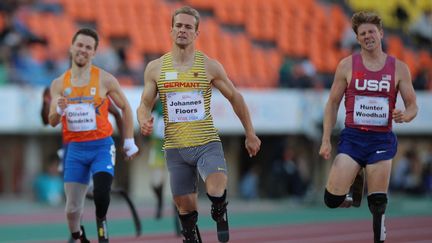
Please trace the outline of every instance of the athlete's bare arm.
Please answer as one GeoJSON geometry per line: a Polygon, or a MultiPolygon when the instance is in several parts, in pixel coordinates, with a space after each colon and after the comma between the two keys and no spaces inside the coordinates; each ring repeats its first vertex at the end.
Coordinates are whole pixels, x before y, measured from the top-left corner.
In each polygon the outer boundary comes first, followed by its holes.
{"type": "Polygon", "coordinates": [[[57,111],[63,111],[65,110],[67,105],[67,101],[65,97],[64,97],[62,93],[63,85],[63,76],[52,81],[50,88],[51,101],[49,114],[48,118],[49,124],[53,127],[57,126],[60,123],[61,119],[61,114],[57,111]]]}
{"type": "Polygon", "coordinates": [[[213,86],[217,88],[231,104],[236,114],[239,118],[245,130],[246,140],[245,145],[250,157],[255,156],[260,149],[261,141],[256,135],[250,116],[248,108],[241,93],[237,90],[231,81],[228,77],[223,67],[220,63],[213,59],[206,57],[205,62],[206,66],[206,70],[208,74],[209,78],[212,82],[213,86]]]}
{"type": "Polygon", "coordinates": [[[162,60],[160,58],[150,62],[147,66],[144,73],[144,89],[141,98],[140,104],[137,110],[137,116],[140,128],[141,133],[147,136],[152,134],[153,126],[153,118],[151,114],[154,105],[156,100],[157,94],[157,83],[158,77],[160,73],[162,60]]]}
{"type": "MultiPolygon", "coordinates": [[[[134,128],[133,125],[133,117],[130,105],[126,97],[121,89],[120,85],[116,78],[112,75],[105,71],[101,70],[101,81],[103,86],[106,91],[106,96],[110,98],[116,106],[121,110],[122,114],[123,133],[126,138],[133,138],[134,134],[133,133],[134,128]]],[[[103,98],[103,94],[99,94],[102,96],[103,98]]]]}
{"type": "Polygon", "coordinates": [[[350,55],[342,60],[341,60],[336,70],[334,79],[329,95],[327,103],[325,109],[323,121],[323,129],[322,142],[319,153],[324,159],[329,159],[331,154],[332,147],[330,139],[332,130],[336,123],[338,110],[346,88],[348,84],[349,77],[351,72],[352,59],[350,55]]]}
{"type": "Polygon", "coordinates": [[[123,139],[125,138],[124,133],[124,129],[121,112],[120,111],[113,102],[110,102],[110,104],[108,108],[109,113],[113,115],[116,123],[117,128],[119,132],[120,138],[123,139]]]}
{"type": "Polygon", "coordinates": [[[415,118],[417,114],[418,108],[416,101],[416,95],[414,90],[410,73],[408,68],[406,64],[398,60],[396,62],[396,77],[398,81],[398,87],[405,106],[405,110],[403,111],[399,109],[395,109],[392,114],[393,120],[397,123],[409,122],[415,118]]]}
{"type": "MultiPolygon", "coordinates": [[[[101,90],[105,90],[107,98],[111,99],[115,105],[117,107],[121,110],[122,116],[121,118],[122,122],[124,141],[123,148],[126,156],[126,160],[130,160],[137,154],[138,150],[134,142],[134,131],[133,116],[131,108],[129,103],[127,99],[122,90],[118,81],[114,76],[109,73],[105,71],[101,70],[101,82],[102,86],[101,90]]],[[[103,97],[103,91],[101,91],[101,97],[103,97]]]]}

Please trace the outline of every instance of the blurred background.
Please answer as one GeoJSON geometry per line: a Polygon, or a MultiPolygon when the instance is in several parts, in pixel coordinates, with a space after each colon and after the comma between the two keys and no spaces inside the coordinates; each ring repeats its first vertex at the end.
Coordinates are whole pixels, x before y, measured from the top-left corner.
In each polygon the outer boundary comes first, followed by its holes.
{"type": "MultiPolygon", "coordinates": [[[[60,128],[44,127],[40,116],[43,90],[55,78],[63,73],[69,66],[68,51],[73,34],[81,27],[91,27],[97,30],[101,38],[94,64],[114,74],[121,84],[134,111],[138,105],[143,86],[143,71],[147,63],[170,50],[171,12],[181,5],[189,5],[200,11],[201,19],[197,48],[223,64],[232,81],[243,93],[250,109],[256,131],[262,140],[262,149],[257,157],[249,158],[245,151],[242,127],[229,105],[219,93],[215,92],[212,103],[213,117],[222,139],[229,168],[229,193],[231,198],[247,201],[272,200],[289,200],[320,205],[327,174],[331,161],[320,160],[318,153],[320,143],[323,109],[337,64],[344,57],[359,49],[349,18],[357,10],[375,10],[382,18],[385,27],[383,45],[385,51],[407,63],[411,71],[414,86],[418,94],[419,115],[411,124],[395,125],[394,129],[399,138],[399,149],[393,164],[391,190],[393,194],[429,198],[432,194],[432,92],[432,0],[339,0],[125,0],[0,0],[0,201],[21,201],[58,206],[64,204],[60,173],[55,169],[58,164],[57,151],[61,146],[60,128]]],[[[150,185],[150,170],[147,162],[150,144],[148,138],[142,137],[136,128],[136,140],[141,149],[140,157],[125,163],[118,152],[114,186],[126,189],[134,200],[145,200],[153,197],[150,185]]],[[[335,144],[338,133],[343,126],[344,110],[341,109],[334,133],[335,144]]],[[[171,197],[168,188],[164,195],[171,197]]]]}

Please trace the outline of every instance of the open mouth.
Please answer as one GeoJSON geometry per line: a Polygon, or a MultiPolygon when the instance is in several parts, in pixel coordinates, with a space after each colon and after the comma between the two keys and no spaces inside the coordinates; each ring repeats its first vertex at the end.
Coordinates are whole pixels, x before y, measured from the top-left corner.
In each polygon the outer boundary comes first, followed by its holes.
{"type": "Polygon", "coordinates": [[[372,41],[367,41],[365,42],[366,46],[371,46],[375,44],[375,41],[374,41],[370,40],[372,41]]]}

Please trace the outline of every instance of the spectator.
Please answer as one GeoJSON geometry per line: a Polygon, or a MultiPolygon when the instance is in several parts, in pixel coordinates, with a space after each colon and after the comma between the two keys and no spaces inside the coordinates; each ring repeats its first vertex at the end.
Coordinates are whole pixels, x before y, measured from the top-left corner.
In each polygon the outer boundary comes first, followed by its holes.
{"type": "Polygon", "coordinates": [[[432,195],[432,160],[428,160],[425,165],[425,168],[423,172],[423,183],[425,191],[428,195],[432,195]]]}
{"type": "Polygon", "coordinates": [[[315,86],[318,82],[316,75],[316,68],[310,60],[306,58],[298,60],[294,60],[287,58],[281,67],[280,72],[280,78],[279,82],[280,87],[299,88],[310,88],[315,86]]]}
{"type": "Polygon", "coordinates": [[[413,85],[416,90],[432,90],[432,70],[427,67],[422,67],[419,71],[414,80],[413,85]]]}
{"type": "Polygon", "coordinates": [[[432,8],[424,11],[422,15],[410,26],[408,30],[414,39],[417,45],[424,48],[429,49],[427,50],[432,51],[432,8]]]}
{"type": "Polygon", "coordinates": [[[105,41],[101,41],[99,47],[99,52],[98,52],[93,60],[94,64],[109,72],[116,74],[118,73],[122,62],[116,50],[108,43],[103,42],[105,41]]]}
{"type": "Polygon", "coordinates": [[[340,45],[341,45],[342,48],[350,51],[351,52],[359,51],[359,49],[356,35],[352,29],[351,26],[347,26],[344,31],[343,34],[340,45]]]}
{"type": "Polygon", "coordinates": [[[403,5],[398,4],[394,10],[394,12],[393,13],[396,19],[398,26],[400,26],[404,30],[409,20],[409,16],[407,11],[403,5]]]}
{"type": "Polygon", "coordinates": [[[54,154],[50,155],[47,163],[44,167],[43,172],[36,177],[34,185],[34,189],[36,197],[39,202],[45,203],[52,206],[56,206],[60,205],[63,201],[63,181],[60,175],[58,170],[58,166],[61,161],[55,152],[54,154]]]}
{"type": "Polygon", "coordinates": [[[242,178],[240,184],[240,193],[241,197],[248,200],[257,198],[259,194],[258,195],[259,174],[259,167],[255,164],[256,165],[252,165],[242,178]]]}
{"type": "Polygon", "coordinates": [[[410,148],[405,154],[403,158],[396,164],[391,183],[394,190],[404,192],[411,194],[416,194],[416,195],[424,193],[423,186],[423,170],[421,161],[416,151],[410,148]]]}
{"type": "Polygon", "coordinates": [[[292,146],[288,145],[283,150],[281,158],[274,161],[272,167],[272,175],[271,177],[273,181],[271,185],[274,185],[273,191],[271,196],[276,197],[290,195],[295,197],[302,198],[306,191],[307,187],[307,183],[299,168],[299,161],[297,156],[292,146]]]}
{"type": "Polygon", "coordinates": [[[423,173],[423,183],[425,191],[428,195],[432,195],[432,143],[431,145],[430,143],[428,152],[425,158],[425,161],[423,173]]]}

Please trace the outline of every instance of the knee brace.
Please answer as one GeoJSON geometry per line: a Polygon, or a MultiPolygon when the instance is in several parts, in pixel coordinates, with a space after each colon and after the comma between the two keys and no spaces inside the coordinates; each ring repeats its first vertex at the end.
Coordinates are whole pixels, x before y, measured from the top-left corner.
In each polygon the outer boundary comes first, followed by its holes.
{"type": "Polygon", "coordinates": [[[327,191],[329,190],[325,189],[324,200],[325,204],[330,208],[338,208],[344,201],[346,197],[346,195],[335,195],[327,191]]]}
{"type": "Polygon", "coordinates": [[[197,211],[193,211],[193,212],[187,214],[181,215],[179,214],[180,221],[183,229],[193,229],[195,226],[198,220],[198,213],[197,211]]]}
{"type": "Polygon", "coordinates": [[[201,236],[200,236],[197,224],[196,225],[198,218],[198,214],[197,210],[192,212],[184,215],[179,215],[180,221],[182,226],[182,230],[181,233],[183,234],[184,238],[183,242],[192,243],[201,243],[201,236]]]}
{"type": "Polygon", "coordinates": [[[375,243],[379,243],[384,242],[384,241],[386,237],[386,232],[384,224],[384,216],[386,208],[387,202],[388,202],[387,195],[386,193],[374,193],[368,196],[368,203],[369,209],[373,216],[373,221],[374,241],[375,243]]]}
{"type": "Polygon", "coordinates": [[[213,204],[221,204],[225,202],[226,198],[227,191],[225,189],[224,192],[222,196],[218,197],[212,196],[207,193],[207,195],[210,200],[213,204]]]}
{"type": "Polygon", "coordinates": [[[211,215],[214,221],[218,222],[225,219],[227,217],[224,217],[227,211],[227,206],[228,202],[226,202],[226,196],[227,192],[225,189],[223,195],[219,197],[215,197],[210,195],[207,193],[208,198],[209,198],[212,203],[211,208],[211,215]]]}
{"type": "Polygon", "coordinates": [[[100,172],[93,175],[93,179],[94,185],[93,194],[96,211],[96,217],[100,219],[102,219],[106,216],[110,202],[110,196],[111,186],[113,178],[111,174],[104,172],[100,172]]]}
{"type": "Polygon", "coordinates": [[[373,215],[378,214],[384,214],[386,209],[387,201],[388,203],[387,194],[383,193],[374,193],[368,196],[368,206],[370,211],[373,215]]]}

